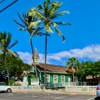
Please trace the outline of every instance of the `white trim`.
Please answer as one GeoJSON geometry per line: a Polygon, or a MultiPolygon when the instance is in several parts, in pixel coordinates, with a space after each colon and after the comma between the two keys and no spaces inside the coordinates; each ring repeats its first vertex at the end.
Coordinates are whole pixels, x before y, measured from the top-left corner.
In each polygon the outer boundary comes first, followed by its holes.
{"type": "Polygon", "coordinates": [[[48,79],[47,83],[50,83],[50,74],[45,74],[48,75],[48,79]]]}
{"type": "Polygon", "coordinates": [[[65,75],[61,75],[61,82],[63,83],[65,83],[65,75]],[[64,81],[62,82],[62,76],[64,76],[64,81]]]}
{"type": "Polygon", "coordinates": [[[53,75],[53,83],[58,83],[58,82],[58,75],[53,75]],[[54,76],[56,76],[57,78],[56,80],[57,80],[56,82],[54,79],[54,76]]]}

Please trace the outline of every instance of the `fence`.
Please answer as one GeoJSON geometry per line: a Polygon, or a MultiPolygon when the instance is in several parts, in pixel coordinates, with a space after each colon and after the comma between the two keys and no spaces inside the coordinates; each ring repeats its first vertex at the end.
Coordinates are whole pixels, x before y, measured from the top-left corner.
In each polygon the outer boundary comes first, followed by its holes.
{"type": "Polygon", "coordinates": [[[40,86],[11,86],[12,90],[35,90],[38,91],[36,90],[40,91],[41,91],[41,90],[40,86]]]}
{"type": "Polygon", "coordinates": [[[79,81],[72,83],[74,82],[66,82],[65,85],[68,86],[86,86],[88,84],[85,82],[77,82],[79,81]]]}
{"type": "Polygon", "coordinates": [[[70,92],[95,92],[96,91],[96,87],[98,86],[66,86],[65,91],[70,92]]]}
{"type": "MultiPolygon", "coordinates": [[[[68,92],[96,92],[96,87],[98,86],[65,86],[65,89],[64,90],[68,92]]],[[[12,90],[30,90],[37,91],[41,91],[41,90],[40,86],[29,86],[25,87],[21,86],[11,86],[12,90]]],[[[53,85],[52,83],[50,86],[50,88],[52,88],[56,86],[60,87],[62,85],[57,84],[53,85]]],[[[49,89],[49,84],[48,87],[49,89]]]]}
{"type": "Polygon", "coordinates": [[[48,83],[47,85],[46,83],[46,88],[50,88],[48,89],[52,88],[50,89],[55,88],[59,88],[64,86],[64,84],[62,83],[53,83],[55,84],[48,83]]]}

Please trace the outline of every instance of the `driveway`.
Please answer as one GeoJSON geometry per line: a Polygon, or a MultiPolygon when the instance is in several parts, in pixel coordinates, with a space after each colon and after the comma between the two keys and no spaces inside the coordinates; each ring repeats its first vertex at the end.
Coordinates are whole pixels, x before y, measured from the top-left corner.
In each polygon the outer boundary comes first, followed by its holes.
{"type": "Polygon", "coordinates": [[[91,95],[77,94],[67,94],[53,93],[40,93],[42,92],[38,93],[40,92],[36,93],[38,92],[34,93],[36,92],[30,93],[22,93],[19,92],[15,93],[0,93],[0,100],[98,100],[94,97],[96,96],[91,95]]]}

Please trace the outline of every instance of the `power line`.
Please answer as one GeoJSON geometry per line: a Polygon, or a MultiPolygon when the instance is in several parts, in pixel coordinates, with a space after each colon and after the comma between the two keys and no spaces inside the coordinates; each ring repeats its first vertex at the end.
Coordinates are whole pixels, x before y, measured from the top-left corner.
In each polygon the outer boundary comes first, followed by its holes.
{"type": "Polygon", "coordinates": [[[0,4],[5,1],[3,0],[1,2],[0,0],[0,4]]]}
{"type": "MultiPolygon", "coordinates": [[[[7,6],[1,10],[0,9],[0,13],[12,5],[19,0],[15,0],[7,6]]],[[[1,3],[5,0],[2,0],[0,3],[1,3]]]]}

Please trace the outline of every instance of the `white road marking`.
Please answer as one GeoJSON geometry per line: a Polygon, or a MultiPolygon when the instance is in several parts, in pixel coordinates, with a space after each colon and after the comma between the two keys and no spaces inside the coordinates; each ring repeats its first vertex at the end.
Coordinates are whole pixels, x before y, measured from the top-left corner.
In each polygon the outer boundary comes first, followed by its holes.
{"type": "Polygon", "coordinates": [[[91,100],[95,98],[96,97],[93,97],[86,100],[91,100]]]}
{"type": "Polygon", "coordinates": [[[64,97],[68,97],[67,96],[64,96],[55,98],[53,99],[60,99],[64,97]]]}

